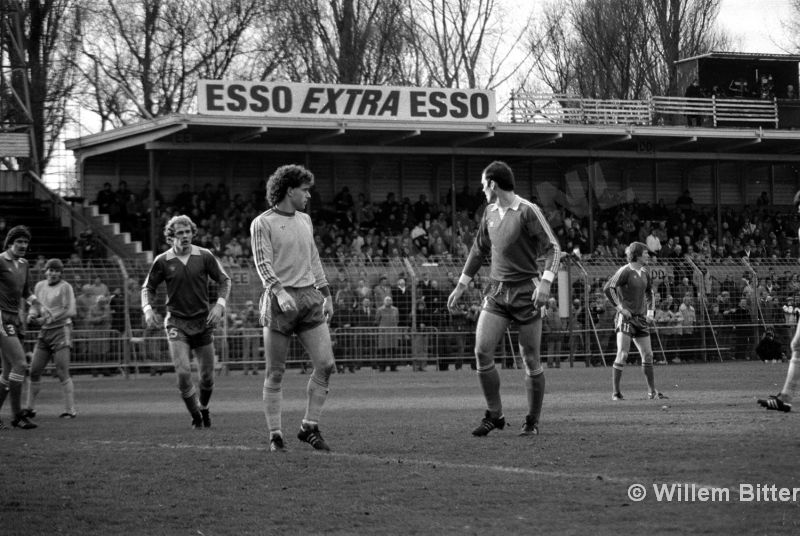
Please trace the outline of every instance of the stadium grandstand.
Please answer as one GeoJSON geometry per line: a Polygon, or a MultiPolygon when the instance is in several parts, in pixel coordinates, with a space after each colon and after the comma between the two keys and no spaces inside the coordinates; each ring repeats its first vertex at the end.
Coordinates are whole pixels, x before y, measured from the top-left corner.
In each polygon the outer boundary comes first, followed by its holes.
{"type": "MultiPolygon", "coordinates": [[[[160,230],[170,215],[188,213],[199,226],[198,243],[220,257],[234,280],[226,321],[217,338],[219,366],[226,370],[257,371],[261,362],[260,331],[252,315],[261,287],[250,257],[249,222],[264,208],[265,180],[280,164],[301,163],[317,177],[310,209],[320,252],[336,299],[332,326],[340,369],[469,366],[481,285],[478,277],[462,310],[451,314],[444,305],[459,273],[485,202],[479,188],[480,172],[492,159],[508,161],[516,173],[517,193],[542,205],[567,254],[554,291],[560,326],[545,334],[545,350],[564,362],[603,366],[613,361],[612,312],[599,289],[622,262],[624,246],[634,239],[653,244],[659,311],[654,345],[657,359],[663,363],[756,358],[755,345],[770,325],[786,347],[800,311],[800,273],[792,198],[800,186],[800,132],[782,123],[777,99],[732,99],[721,109],[716,98],[653,98],[648,101],[602,101],[555,95],[516,94],[508,116],[497,115],[492,91],[220,81],[200,81],[197,113],[164,117],[67,141],[76,158],[81,190],[79,197],[59,199],[31,171],[3,172],[0,227],[26,223],[34,230],[29,257],[37,281],[46,257],[65,259],[65,278],[74,285],[79,304],[73,366],[98,373],[160,372],[170,365],[162,334],[143,331],[139,291],[153,254],[165,249],[160,230]],[[385,295],[396,295],[400,278],[411,291],[395,302],[401,312],[397,326],[376,326],[371,319],[385,295]],[[700,126],[685,126],[688,114],[703,116],[700,126]]],[[[513,328],[499,352],[505,366],[516,367],[513,328]]],[[[289,360],[304,368],[304,357],[297,344],[289,360]]],[[[797,64],[799,57],[777,58],[797,64]]]]}

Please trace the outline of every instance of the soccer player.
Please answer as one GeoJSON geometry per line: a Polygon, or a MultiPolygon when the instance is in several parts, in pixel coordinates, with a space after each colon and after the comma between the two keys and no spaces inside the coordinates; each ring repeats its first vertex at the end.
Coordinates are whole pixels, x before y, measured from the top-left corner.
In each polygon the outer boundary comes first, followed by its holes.
{"type": "Polygon", "coordinates": [[[213,332],[216,324],[224,318],[226,303],[231,287],[230,278],[214,255],[208,250],[192,244],[192,240],[197,231],[196,225],[187,215],[173,216],[167,223],[163,232],[171,248],[157,256],[142,287],[142,307],[148,328],[156,328],[158,322],[156,313],[152,306],[157,288],[162,282],[166,282],[167,292],[165,326],[170,354],[177,374],[178,387],[188,411],[192,417],[192,428],[211,428],[210,412],[208,406],[214,386],[214,359],[213,332]],[[199,371],[199,402],[196,388],[192,379],[190,362],[192,351],[197,359],[199,371]],[[218,283],[218,299],[210,309],[207,286],[210,278],[218,283]]]}
{"type": "MultiPolygon", "coordinates": [[[[790,412],[792,407],[791,402],[799,380],[800,380],[800,322],[798,322],[796,328],[795,333],[791,341],[790,346],[791,355],[784,385],[780,392],[776,395],[771,395],[764,399],[757,399],[758,404],[767,409],[785,412],[790,412]]],[[[794,204],[798,213],[800,213],[800,190],[794,195],[794,204]]],[[[800,236],[800,227],[798,230],[798,236],[800,236]]]]}
{"type": "Polygon", "coordinates": [[[539,433],[539,422],[545,390],[545,378],[540,359],[542,324],[542,309],[548,301],[551,286],[560,262],[559,244],[540,207],[514,194],[515,180],[511,169],[505,162],[495,161],[488,165],[482,173],[481,184],[488,204],[481,219],[478,231],[457,285],[448,298],[447,306],[452,312],[468,285],[480,268],[485,256],[491,255],[489,281],[485,288],[483,305],[477,324],[475,350],[479,380],[488,408],[479,426],[471,432],[475,436],[485,436],[495,428],[502,429],[506,426],[500,394],[500,377],[494,362],[494,350],[511,322],[516,321],[519,325],[519,345],[526,372],[525,376],[528,410],[520,435],[535,435],[539,433]],[[545,271],[540,275],[536,259],[545,256],[545,271]]]}
{"type": "MultiPolygon", "coordinates": [[[[29,289],[29,267],[24,257],[31,239],[31,233],[26,226],[15,226],[8,231],[4,244],[4,250],[0,257],[0,314],[2,321],[0,325],[0,353],[2,357],[3,369],[0,379],[0,409],[10,393],[13,417],[12,426],[22,429],[33,429],[38,427],[28,419],[22,408],[21,401],[21,392],[27,366],[22,342],[23,334],[20,313],[20,302],[24,297],[29,305],[34,305],[39,302],[29,289]]],[[[0,420],[0,429],[5,427],[0,420]]]]}
{"type": "Polygon", "coordinates": [[[270,208],[255,218],[251,224],[251,238],[255,264],[264,288],[259,307],[263,330],[267,371],[262,393],[266,421],[270,434],[270,451],[285,451],[281,418],[282,389],[281,385],[292,334],[296,334],[311,359],[313,370],[306,389],[307,403],[298,438],[318,450],[330,450],[320,433],[318,424],[329,389],[329,378],[335,367],[330,335],[327,322],[333,315],[332,297],[314,240],[311,219],[303,210],[307,204],[314,181],[313,173],[298,165],[286,165],[278,168],[269,178],[267,184],[267,203],[270,208]]]}
{"type": "Polygon", "coordinates": [[[75,418],[77,414],[74,401],[74,388],[69,369],[71,342],[72,320],[76,313],[76,300],[72,286],[62,279],[63,265],[59,259],[54,258],[47,261],[45,265],[46,279],[38,282],[33,291],[40,303],[30,308],[27,319],[29,325],[37,324],[41,327],[33,356],[30,371],[30,385],[25,412],[27,417],[32,418],[36,416],[35,401],[41,389],[41,373],[51,358],[55,363],[57,375],[61,383],[64,397],[64,412],[60,414],[61,418],[75,418]]]}
{"type": "Polygon", "coordinates": [[[612,400],[619,401],[625,399],[620,391],[620,382],[624,365],[628,356],[632,339],[642,357],[642,367],[647,382],[649,399],[664,399],[668,398],[655,388],[652,345],[648,324],[654,321],[655,295],[650,274],[646,267],[650,258],[646,244],[639,242],[632,242],[626,249],[627,264],[619,268],[616,272],[604,285],[603,291],[617,311],[615,318],[617,353],[613,366],[613,389],[612,400]]]}

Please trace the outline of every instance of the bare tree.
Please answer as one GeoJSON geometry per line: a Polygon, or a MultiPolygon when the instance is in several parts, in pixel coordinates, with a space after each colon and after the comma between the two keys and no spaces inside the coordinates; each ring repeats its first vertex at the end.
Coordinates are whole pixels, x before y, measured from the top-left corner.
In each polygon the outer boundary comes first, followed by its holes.
{"type": "Polygon", "coordinates": [[[194,97],[198,78],[220,78],[226,75],[236,59],[242,54],[243,35],[261,13],[262,0],[109,0],[104,4],[87,3],[83,39],[83,60],[80,64],[85,81],[90,89],[84,96],[83,104],[100,116],[103,121],[116,126],[141,118],[149,118],[188,110],[194,97]]]}
{"type": "Polygon", "coordinates": [[[528,36],[539,74],[554,92],[574,91],[582,96],[600,98],[643,98],[649,95],[676,95],[677,79],[675,63],[678,59],[706,52],[725,43],[727,39],[713,28],[719,9],[719,0],[560,0],[549,5],[544,11],[544,22],[528,36]]]}
{"type": "MultiPolygon", "coordinates": [[[[416,55],[422,62],[427,78],[423,83],[444,87],[459,87],[495,89],[516,75],[525,64],[532,51],[524,47],[516,46],[523,40],[525,24],[521,24],[522,30],[510,31],[504,23],[508,14],[503,11],[495,0],[410,0],[411,14],[409,19],[416,55]],[[513,53],[520,49],[525,50],[521,56],[513,53]]],[[[511,16],[519,17],[519,12],[511,16]]]]}
{"type": "Polygon", "coordinates": [[[11,100],[3,108],[10,114],[2,119],[32,124],[35,139],[33,148],[38,159],[39,172],[45,168],[52,155],[57,140],[67,119],[66,104],[72,95],[76,85],[74,63],[78,49],[74,36],[76,26],[81,23],[74,9],[76,1],[70,0],[34,0],[24,3],[8,0],[2,0],[9,3],[3,7],[8,16],[19,14],[22,36],[13,30],[4,33],[3,53],[8,59],[12,73],[11,85],[17,95],[25,94],[22,83],[27,76],[29,103],[11,100]]]}
{"type": "Polygon", "coordinates": [[[405,15],[404,0],[295,0],[291,2],[278,2],[280,14],[277,18],[281,34],[289,36],[286,45],[291,54],[287,56],[282,69],[291,80],[333,83],[366,84],[398,83],[402,78],[402,60],[405,36],[398,28],[402,28],[405,15]]]}

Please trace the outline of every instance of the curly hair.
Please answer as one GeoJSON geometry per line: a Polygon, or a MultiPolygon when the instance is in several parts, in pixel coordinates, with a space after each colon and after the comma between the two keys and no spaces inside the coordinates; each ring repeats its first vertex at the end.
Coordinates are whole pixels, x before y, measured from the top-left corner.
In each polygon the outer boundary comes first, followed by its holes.
{"type": "Polygon", "coordinates": [[[633,242],[626,248],[625,253],[627,262],[634,262],[641,257],[644,252],[649,250],[648,249],[647,245],[641,242],[637,241],[633,242]]]}
{"type": "Polygon", "coordinates": [[[304,167],[296,164],[280,166],[269,178],[267,182],[267,193],[266,197],[269,207],[273,207],[283,200],[286,195],[289,188],[297,188],[304,184],[314,185],[314,175],[304,167]]]}
{"type": "Polygon", "coordinates": [[[31,233],[28,227],[23,225],[19,225],[11,228],[8,232],[5,239],[3,249],[5,250],[10,248],[16,240],[21,238],[29,241],[30,243],[31,237],[31,233]]]}
{"type": "Polygon", "coordinates": [[[178,215],[172,217],[166,224],[164,228],[164,234],[169,244],[175,233],[175,226],[179,224],[190,226],[193,236],[197,234],[197,227],[190,217],[185,215],[178,215]]]}

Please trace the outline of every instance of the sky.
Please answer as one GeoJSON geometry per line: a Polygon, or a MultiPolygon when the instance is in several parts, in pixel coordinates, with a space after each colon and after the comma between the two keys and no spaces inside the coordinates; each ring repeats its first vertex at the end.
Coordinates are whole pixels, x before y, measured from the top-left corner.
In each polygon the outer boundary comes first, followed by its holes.
{"type": "Polygon", "coordinates": [[[739,45],[738,51],[742,52],[767,53],[786,53],[786,49],[781,49],[781,36],[783,32],[782,21],[786,19],[791,11],[791,0],[722,0],[718,22],[720,28],[725,28],[739,45]]]}

